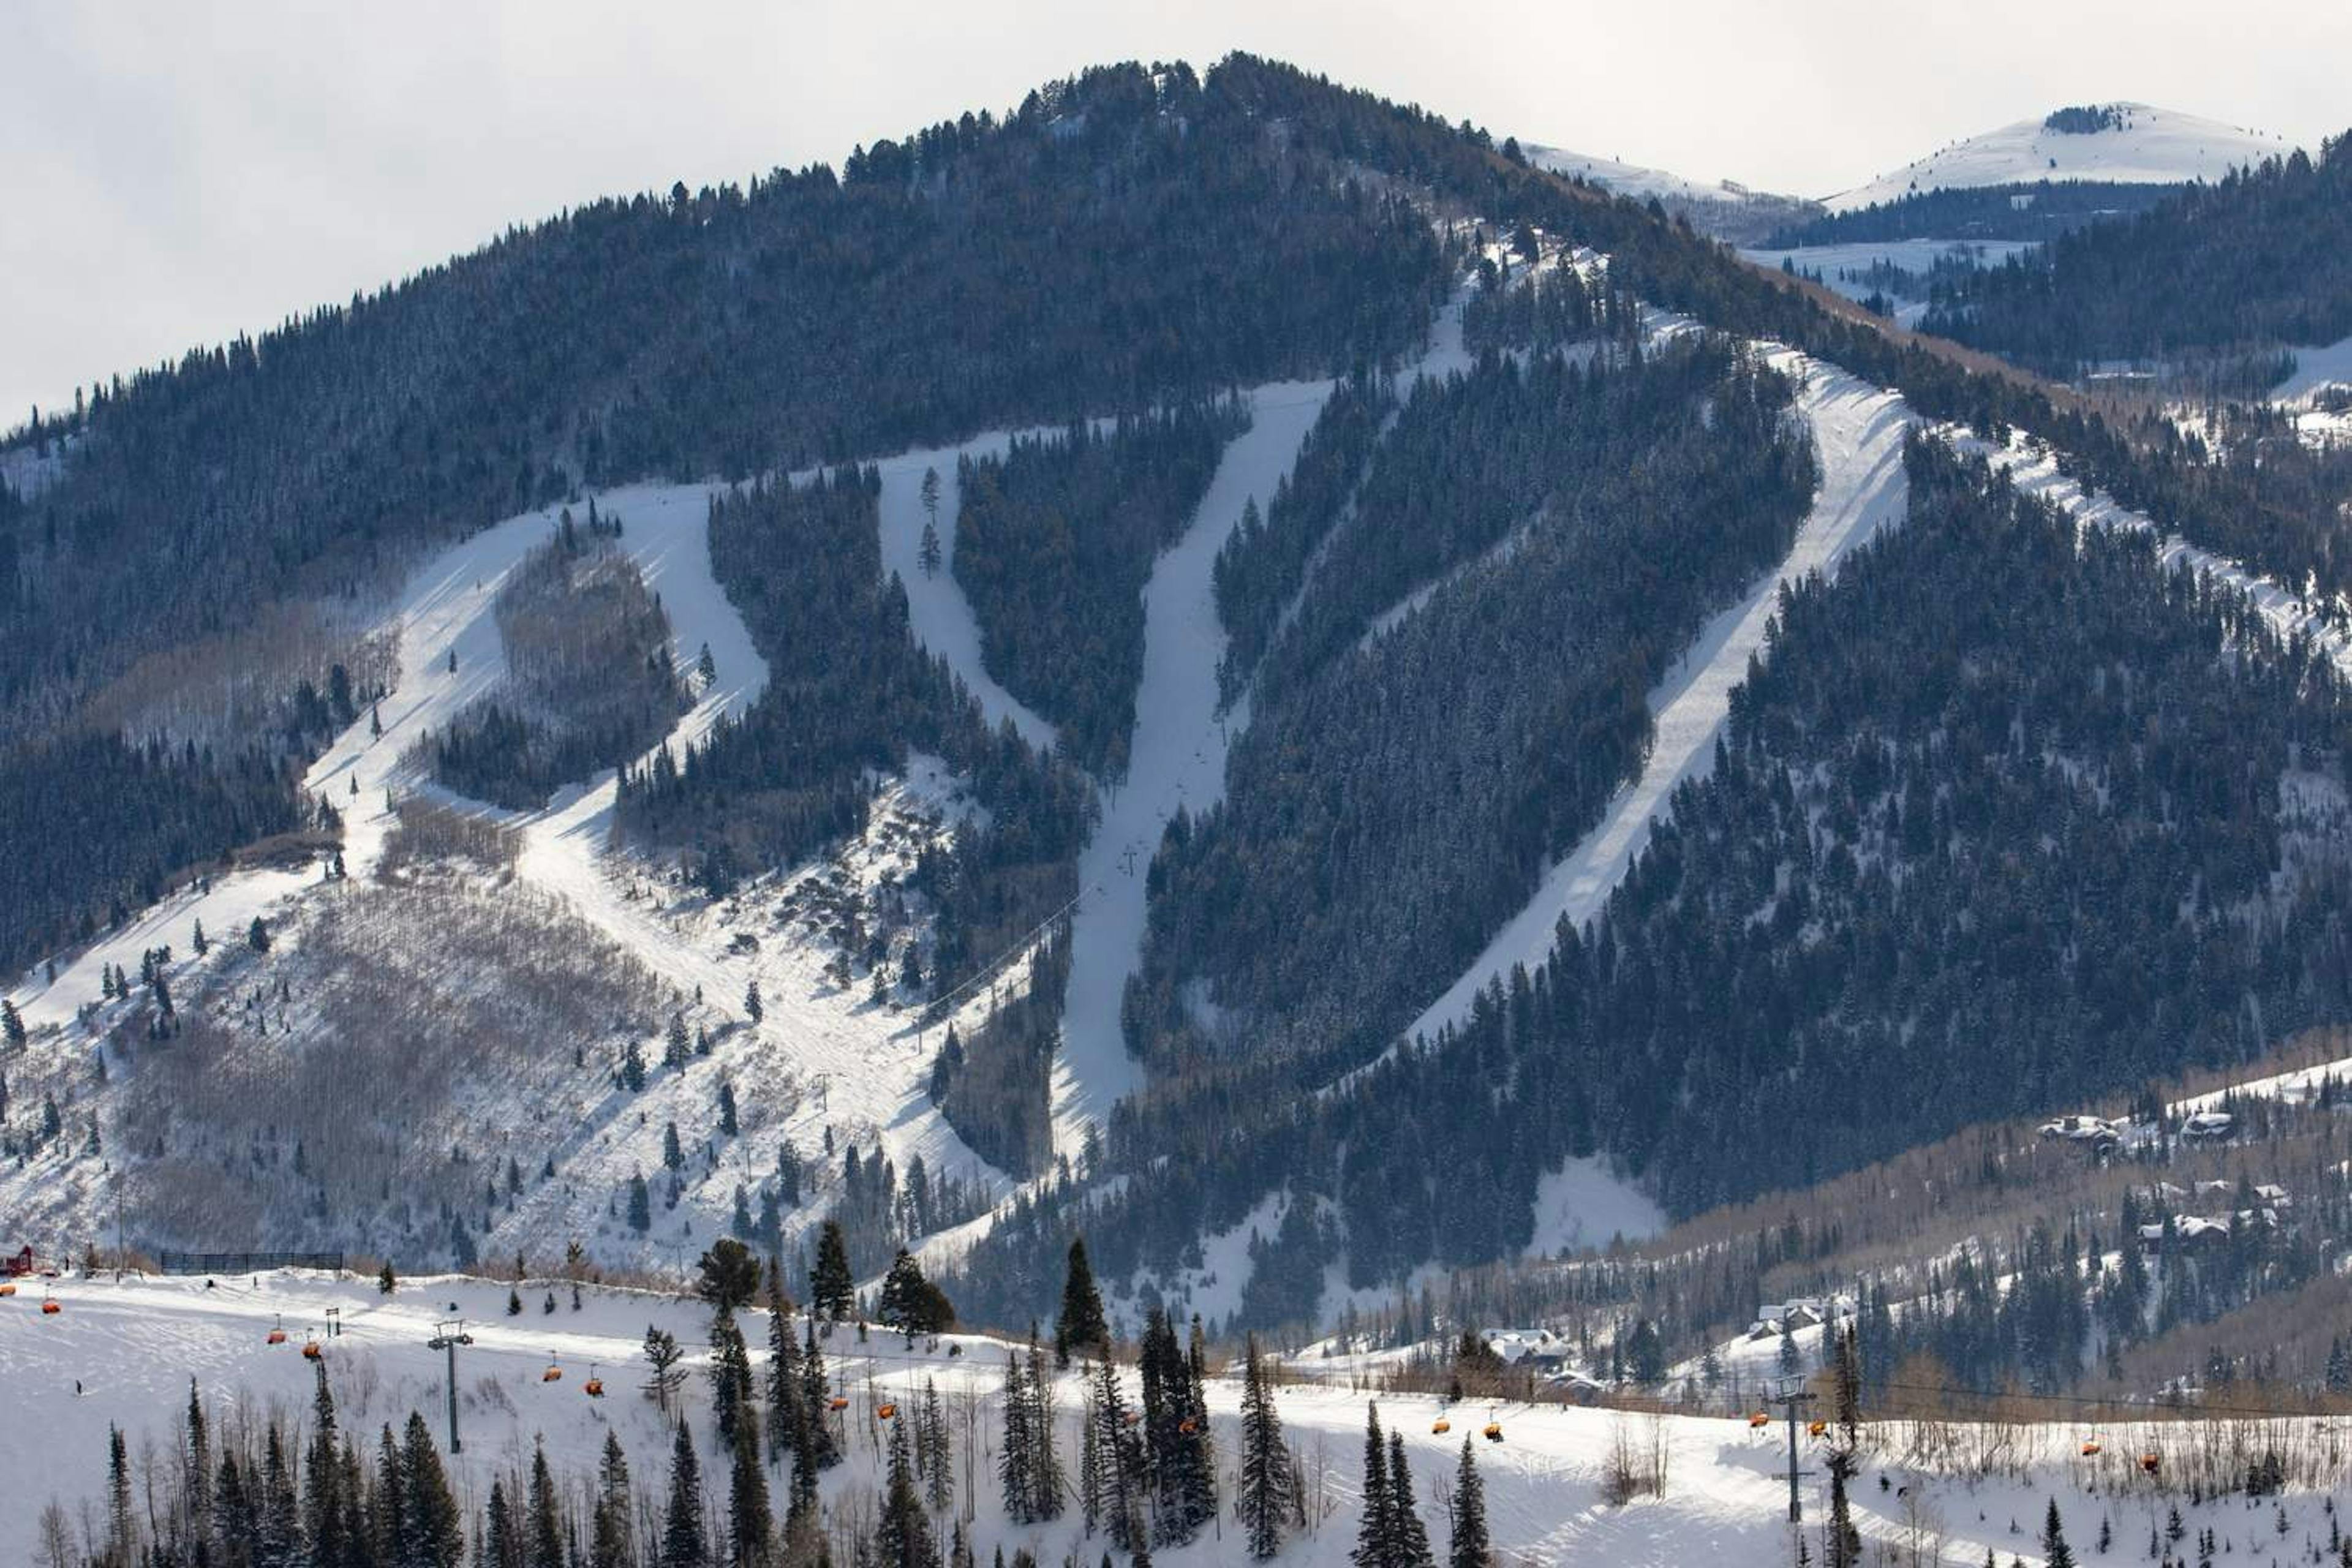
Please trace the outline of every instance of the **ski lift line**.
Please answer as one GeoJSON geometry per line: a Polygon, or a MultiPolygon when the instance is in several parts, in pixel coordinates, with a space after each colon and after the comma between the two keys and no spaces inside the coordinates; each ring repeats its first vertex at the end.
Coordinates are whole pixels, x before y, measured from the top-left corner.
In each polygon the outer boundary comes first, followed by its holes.
{"type": "Polygon", "coordinates": [[[1965,1396],[1993,1402],[2014,1400],[2104,1411],[2111,1424],[2161,1423],[2175,1415],[2224,1415],[2267,1420],[2326,1418],[2342,1412],[2191,1401],[2177,1405],[2138,1404],[2116,1399],[1937,1384],[1890,1382],[1869,1385],[1888,1391],[1965,1396]]]}
{"type": "Polygon", "coordinates": [[[971,977],[949,992],[924,1004],[926,1025],[936,1022],[952,1011],[950,1004],[994,977],[1010,960],[1027,948],[1041,935],[1064,917],[1075,911],[1090,893],[1100,893],[1104,890],[1099,885],[1084,889],[986,962],[971,977]]]}

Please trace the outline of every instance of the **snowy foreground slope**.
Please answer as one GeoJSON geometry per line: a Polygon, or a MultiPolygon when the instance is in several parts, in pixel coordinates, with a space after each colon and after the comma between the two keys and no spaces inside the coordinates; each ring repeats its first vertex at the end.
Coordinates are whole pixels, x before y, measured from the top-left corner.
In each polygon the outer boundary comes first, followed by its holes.
{"type": "MultiPolygon", "coordinates": [[[[525,1284],[523,1315],[506,1316],[507,1284],[453,1279],[406,1281],[388,1299],[365,1281],[287,1273],[229,1279],[58,1280],[58,1316],[41,1317],[30,1294],[0,1302],[0,1370],[13,1394],[0,1430],[0,1498],[27,1521],[52,1497],[74,1512],[101,1489],[109,1424],[123,1427],[134,1463],[169,1464],[191,1377],[215,1407],[216,1427],[233,1431],[238,1415],[306,1417],[315,1374],[299,1349],[335,1307],[344,1332],[320,1342],[342,1424],[365,1436],[419,1410],[443,1437],[443,1356],[425,1343],[453,1306],[476,1338],[458,1361],[463,1454],[449,1460],[453,1482],[470,1510],[542,1440],[557,1469],[584,1476],[609,1432],[621,1439],[641,1493],[660,1498],[668,1437],[644,1385],[641,1342],[648,1323],[666,1327],[699,1357],[709,1315],[691,1300],[587,1288],[576,1314],[563,1282],[525,1284]],[[591,1373],[604,1380],[606,1398],[583,1396],[591,1373]],[[265,1337],[282,1320],[289,1339],[272,1348],[265,1337]]],[[[1445,1498],[1465,1436],[1474,1438],[1495,1546],[1507,1563],[1767,1563],[1788,1561],[1785,1427],[1751,1428],[1745,1419],[1653,1418],[1567,1406],[1490,1405],[1381,1395],[1383,1426],[1404,1435],[1421,1512],[1440,1548],[1446,1539],[1445,1498]],[[1618,1440],[1664,1451],[1665,1494],[1614,1507],[1601,1498],[1603,1466],[1618,1440]],[[1475,1436],[1490,1417],[1504,1429],[1499,1445],[1475,1436]]],[[[2188,1424],[2103,1429],[2105,1453],[2085,1459],[2074,1426],[1955,1426],[1927,1432],[1894,1426],[1870,1434],[1853,1502],[1871,1542],[1921,1550],[1917,1562],[2042,1561],[2035,1544],[2047,1500],[2055,1494],[2077,1553],[2089,1554],[2103,1521],[2132,1561],[2175,1505],[2190,1531],[2215,1530],[2239,1562],[2298,1562],[2327,1537],[2326,1494],[2291,1487],[2276,1503],[2228,1497],[2193,1504],[2183,1492],[2190,1478],[2209,1479],[2246,1431],[2188,1424]],[[2137,1455],[2157,1450],[2170,1485],[2141,1474],[2137,1455]]],[[[951,1335],[934,1346],[877,1332],[864,1346],[845,1326],[821,1342],[844,1411],[846,1461],[824,1476],[824,1504],[835,1519],[865,1513],[877,1489],[881,1402],[908,1403],[931,1379],[948,1405],[961,1507],[982,1553],[1028,1544],[1045,1563],[1100,1554],[1076,1515],[1034,1528],[1006,1523],[993,1477],[1003,1348],[984,1339],[951,1335]]],[[[1277,1404],[1310,1500],[1310,1528],[1290,1539],[1278,1561],[1323,1568],[1346,1563],[1356,1534],[1364,1395],[1334,1386],[1282,1386],[1277,1404]]],[[[1224,1518],[1192,1545],[1154,1552],[1155,1561],[1185,1565],[1243,1561],[1232,1514],[1239,1387],[1230,1375],[1209,1385],[1224,1518]]],[[[724,1467],[714,1464],[707,1383],[697,1375],[685,1391],[713,1506],[724,1507],[724,1467]]],[[[2302,1422],[2266,1430],[2299,1466],[2319,1469],[2328,1438],[2302,1422]]],[[[1060,1380],[1058,1438],[1072,1477],[1080,1401],[1076,1373],[1060,1380]]],[[[1819,1447],[1801,1436],[1808,1521],[1823,1515],[1819,1447]]],[[[758,1362],[768,1333],[763,1314],[743,1321],[758,1362]]]]}
{"type": "Polygon", "coordinates": [[[2107,104],[2124,121],[2118,126],[2074,134],[2051,131],[2041,119],[2025,120],[1962,140],[1863,184],[1824,198],[1832,213],[1895,201],[1913,193],[2050,181],[2085,181],[2137,184],[2215,183],[2231,170],[2291,151],[2279,136],[2137,102],[2107,104]]]}

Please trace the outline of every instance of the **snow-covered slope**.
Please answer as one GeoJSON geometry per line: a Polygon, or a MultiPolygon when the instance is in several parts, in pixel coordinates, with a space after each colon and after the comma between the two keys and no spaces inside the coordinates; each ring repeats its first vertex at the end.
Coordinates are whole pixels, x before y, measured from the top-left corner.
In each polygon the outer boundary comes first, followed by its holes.
{"type": "Polygon", "coordinates": [[[1832,212],[1853,210],[1938,188],[1960,189],[2044,181],[2089,181],[2136,184],[2171,184],[2218,180],[2231,169],[2287,153],[2291,148],[2278,136],[2142,103],[2117,102],[2101,107],[2115,110],[2122,124],[2083,133],[2048,130],[2042,119],[2025,120],[1958,141],[1863,184],[1824,198],[1832,212]]]}
{"type": "MultiPolygon", "coordinates": [[[[12,1394],[0,1430],[0,1476],[23,1528],[53,1498],[72,1516],[102,1492],[109,1424],[121,1425],[134,1459],[152,1444],[167,1467],[192,1377],[222,1420],[308,1412],[315,1376],[299,1347],[338,1308],[344,1333],[321,1344],[341,1425],[363,1436],[420,1411],[441,1439],[444,1357],[425,1344],[445,1315],[463,1316],[475,1342],[458,1353],[462,1454],[444,1457],[462,1506],[478,1510],[495,1479],[513,1479],[541,1440],[559,1474],[585,1475],[610,1433],[621,1439],[637,1489],[656,1512],[666,1481],[669,1428],[643,1387],[642,1340],[649,1322],[674,1332],[700,1373],[709,1312],[694,1301],[588,1287],[576,1314],[562,1281],[525,1284],[523,1314],[506,1315],[507,1284],[452,1279],[407,1281],[389,1299],[364,1281],[283,1273],[236,1279],[58,1280],[59,1315],[38,1316],[32,1293],[0,1302],[0,1372],[12,1394]],[[601,1401],[582,1396],[592,1370],[609,1391],[601,1401]],[[282,1316],[289,1342],[264,1342],[282,1316]]],[[[2105,1426],[2102,1454],[2081,1455],[2083,1430],[2071,1415],[2054,1422],[1869,1429],[1852,1505],[1871,1550],[1940,1547],[1942,1562],[2043,1562],[2036,1545],[2046,1504],[2054,1497],[2079,1561],[2107,1524],[2126,1556],[2164,1528],[2169,1510],[2241,1561],[2305,1561],[2329,1536],[2329,1491],[2343,1466],[2321,1423],[2105,1426]],[[2254,1507],[2216,1484],[2249,1443],[2280,1446],[2292,1479],[2276,1503],[2254,1507]],[[2159,1454],[2158,1477],[2141,1473],[2140,1453],[2159,1454]]],[[[1471,1439],[1499,1560],[1515,1563],[1606,1562],[1639,1568],[1786,1561],[1786,1428],[1723,1418],[1630,1415],[1604,1410],[1379,1394],[1382,1424],[1402,1436],[1425,1527],[1441,1552],[1447,1541],[1446,1485],[1471,1439]],[[1612,1447],[1663,1459],[1664,1494],[1614,1506],[1601,1492],[1612,1447]],[[1490,1417],[1503,1440],[1476,1440],[1490,1417]]],[[[1055,1524],[1018,1527],[1005,1520],[992,1463],[1001,1425],[1002,1343],[967,1335],[914,1346],[881,1332],[863,1345],[845,1328],[822,1346],[839,1394],[845,1462],[823,1476],[823,1503],[842,1521],[871,1507],[882,1469],[880,1403],[909,1408],[928,1378],[949,1410],[958,1499],[982,1560],[1025,1546],[1046,1563],[1100,1555],[1075,1505],[1055,1524]]],[[[1339,1568],[1357,1542],[1365,1394],[1310,1382],[1281,1386],[1276,1408],[1303,1468],[1309,1524],[1292,1532],[1276,1561],[1301,1568],[1339,1568]]],[[[1234,1499],[1240,1388],[1229,1374],[1207,1385],[1223,1500],[1234,1499]]],[[[703,1460],[707,1501],[724,1510],[707,1380],[693,1375],[680,1395],[703,1460]]],[[[1185,1568],[1240,1560],[1228,1515],[1192,1545],[1154,1551],[1154,1560],[1185,1568]]],[[[1081,1405],[1076,1371],[1058,1379],[1056,1438],[1072,1476],[1081,1405]]],[[[1799,1435],[1809,1534],[1824,1517],[1826,1479],[1817,1442],[1799,1435]]],[[[742,1327],[761,1361],[767,1321],[755,1311],[742,1327]]]]}
{"type": "Polygon", "coordinates": [[[1549,146],[1528,145],[1525,150],[1530,162],[1540,168],[1594,184],[1613,193],[1642,201],[1654,196],[1663,201],[1738,201],[1751,194],[1735,182],[1701,183],[1667,171],[1549,146]]]}

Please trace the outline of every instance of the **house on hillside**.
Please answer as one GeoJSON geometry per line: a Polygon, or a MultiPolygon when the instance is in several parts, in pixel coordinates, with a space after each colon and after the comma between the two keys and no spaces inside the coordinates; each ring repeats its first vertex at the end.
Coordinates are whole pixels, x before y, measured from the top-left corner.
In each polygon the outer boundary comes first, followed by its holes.
{"type": "Polygon", "coordinates": [[[1778,1336],[1785,1324],[1790,1331],[1842,1322],[1854,1318],[1858,1306],[1852,1296],[1841,1294],[1823,1298],[1804,1298],[1761,1305],[1746,1335],[1752,1342],[1778,1336]]]}
{"type": "Polygon", "coordinates": [[[2202,1142],[2226,1142],[2233,1133],[2235,1117],[2230,1112],[2215,1110],[2200,1110],[2184,1117],[2180,1125],[2180,1136],[2184,1141],[2202,1142]]]}
{"type": "Polygon", "coordinates": [[[2127,1124],[2110,1121],[2091,1114],[2070,1114],[2041,1125],[2038,1131],[2041,1137],[2099,1148],[2110,1148],[2120,1142],[2127,1124]]]}

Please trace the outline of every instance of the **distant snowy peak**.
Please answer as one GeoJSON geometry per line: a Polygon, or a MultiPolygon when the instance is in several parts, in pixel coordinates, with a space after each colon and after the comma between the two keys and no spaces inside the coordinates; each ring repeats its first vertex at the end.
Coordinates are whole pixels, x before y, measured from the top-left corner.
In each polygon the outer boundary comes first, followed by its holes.
{"type": "Polygon", "coordinates": [[[1670,172],[1557,148],[1530,144],[1524,150],[1534,165],[1567,177],[1580,179],[1615,194],[1643,201],[1654,196],[1666,202],[1741,202],[1753,195],[1745,186],[1728,180],[1711,184],[1694,181],[1670,172]]]}
{"type": "Polygon", "coordinates": [[[2155,184],[2219,181],[2230,169],[2287,153],[2292,148],[2282,137],[2141,103],[2121,101],[2070,108],[1962,140],[1863,185],[1825,198],[1832,212],[1853,210],[1934,189],[1962,189],[2049,180],[2155,184]]]}

